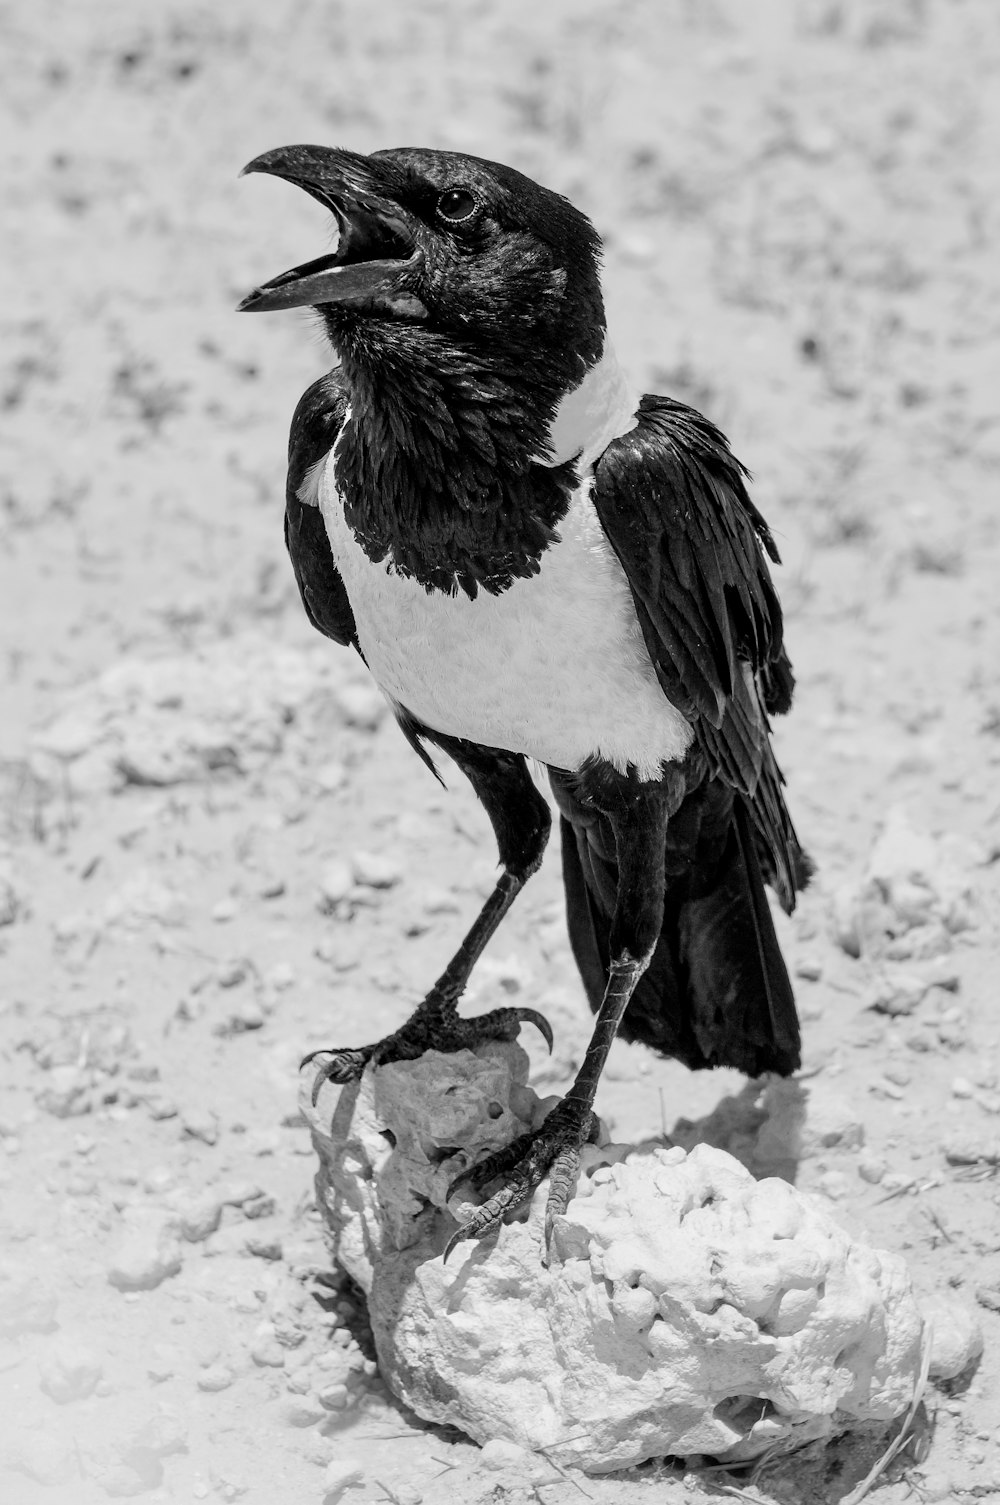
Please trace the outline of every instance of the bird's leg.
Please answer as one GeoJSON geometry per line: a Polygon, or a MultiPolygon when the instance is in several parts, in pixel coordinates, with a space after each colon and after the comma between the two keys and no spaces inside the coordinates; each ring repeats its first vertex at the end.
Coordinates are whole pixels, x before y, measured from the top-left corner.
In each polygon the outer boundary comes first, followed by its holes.
{"type": "Polygon", "coordinates": [[[433,739],[445,748],[466,774],[487,811],[497,838],[503,871],[493,891],[450,963],[409,1019],[397,1031],[382,1040],[366,1046],[322,1049],[305,1056],[303,1066],[322,1056],[312,1091],[314,1104],[325,1080],[341,1083],[359,1078],[367,1065],[416,1058],[429,1049],[449,1052],[471,1047],[486,1039],[514,1040],[522,1022],[533,1023],[552,1047],[552,1032],[545,1017],[532,1008],[505,1007],[472,1019],[460,1019],[456,1007],[474,966],[524,884],[540,865],[550,827],[549,807],[531,780],[523,757],[435,735],[433,739]]]}
{"type": "Polygon", "coordinates": [[[663,923],[664,887],[663,864],[668,803],[661,793],[645,786],[642,797],[613,812],[619,875],[615,914],[610,937],[610,962],[605,992],[583,1063],[568,1094],[550,1113],[539,1129],[520,1137],[461,1174],[449,1189],[449,1197],[464,1182],[477,1190],[500,1178],[502,1186],[471,1213],[449,1242],[445,1257],[460,1240],[487,1235],[549,1175],[550,1182],[545,1221],[545,1244],[549,1247],[554,1218],[565,1211],[575,1188],[582,1146],[593,1138],[598,1124],[593,1108],[598,1083],[622,1018],[638,982],[651,958],[663,923]]]}

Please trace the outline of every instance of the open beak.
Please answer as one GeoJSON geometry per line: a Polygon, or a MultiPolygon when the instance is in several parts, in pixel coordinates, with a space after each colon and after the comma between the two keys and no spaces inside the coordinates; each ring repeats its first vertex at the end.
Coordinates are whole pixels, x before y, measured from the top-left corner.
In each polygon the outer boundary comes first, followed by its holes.
{"type": "Polygon", "coordinates": [[[360,154],[312,145],[300,145],[275,149],[253,159],[242,173],[265,172],[296,184],[334,213],[340,230],[336,251],[289,270],[253,290],[238,306],[238,311],[266,311],[327,304],[362,304],[403,295],[412,307],[420,306],[405,287],[405,277],[418,258],[412,218],[392,197],[393,177],[399,170],[389,162],[375,162],[360,154]]]}

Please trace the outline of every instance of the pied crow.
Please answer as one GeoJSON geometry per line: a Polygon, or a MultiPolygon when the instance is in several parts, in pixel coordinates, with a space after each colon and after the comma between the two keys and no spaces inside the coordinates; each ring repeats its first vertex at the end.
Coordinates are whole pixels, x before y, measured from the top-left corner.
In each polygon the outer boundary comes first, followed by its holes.
{"type": "Polygon", "coordinates": [[[461,947],[411,1017],[390,1037],[370,1045],[327,1049],[315,1083],[356,1079],[367,1065],[514,1036],[525,1020],[552,1036],[540,1012],[511,1006],[468,1021],[456,1009],[474,964],[523,885],[539,866],[550,828],[549,806],[530,777],[527,759],[544,763],[559,816],[569,935],[596,1024],[575,1082],[541,1127],[459,1177],[492,1192],[451,1240],[488,1233],[549,1174],[546,1237],[572,1194],[581,1147],[595,1131],[594,1092],[617,1032],[696,1068],[730,1065],[750,1075],[793,1072],[801,1062],[798,1017],[763,886],[767,880],[788,912],[809,871],[787,811],[770,739],[769,715],[788,710],[794,685],[767,560],[779,559],[768,527],[746,492],[746,473],[712,422],[676,400],[633,392],[607,340],[597,231],[568,200],[500,163],[440,150],[392,149],[366,155],[307,144],[267,151],[243,170],[276,175],[302,188],[336,216],[336,249],[262,284],[239,307],[252,312],[314,306],[341,363],[302,397],[291,425],[285,535],[306,613],[320,632],[360,653],[414,749],[433,767],[428,747],[445,751],[469,779],[495,830],[502,873],[461,947]]]}

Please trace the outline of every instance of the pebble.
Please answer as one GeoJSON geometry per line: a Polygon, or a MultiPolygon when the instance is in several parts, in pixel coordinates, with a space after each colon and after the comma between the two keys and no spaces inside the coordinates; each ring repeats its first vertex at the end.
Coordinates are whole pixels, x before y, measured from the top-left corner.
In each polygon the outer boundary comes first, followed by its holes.
{"type": "Polygon", "coordinates": [[[349,1400],[349,1392],[345,1383],[334,1383],[326,1385],[316,1392],[316,1400],[325,1411],[338,1411],[346,1408],[349,1400]]]}
{"type": "Polygon", "coordinates": [[[0,1336],[15,1337],[28,1332],[52,1332],[58,1325],[56,1318],[56,1299],[39,1279],[37,1269],[6,1258],[0,1258],[0,1336]]]}
{"type": "Polygon", "coordinates": [[[180,1227],[183,1237],[190,1242],[202,1242],[219,1229],[221,1221],[223,1206],[222,1198],[216,1193],[204,1192],[192,1198],[177,1209],[180,1219],[180,1227]]]}
{"type": "Polygon", "coordinates": [[[857,1169],[862,1180],[872,1185],[880,1184],[887,1171],[887,1164],[882,1158],[872,1154],[866,1154],[859,1157],[857,1169]]]}
{"type": "Polygon", "coordinates": [[[308,1428],[327,1418],[328,1411],[320,1402],[309,1397],[288,1399],[283,1409],[286,1422],[291,1426],[297,1428],[308,1428]]]}
{"type": "Polygon", "coordinates": [[[210,916],[215,923],[227,923],[235,919],[239,911],[239,904],[234,898],[224,898],[212,906],[210,910],[210,916]]]}
{"type": "Polygon", "coordinates": [[[422,1505],[424,1498],[423,1494],[417,1487],[407,1482],[395,1483],[391,1486],[396,1505],[422,1505]]]}
{"type": "Polygon", "coordinates": [[[37,1099],[39,1106],[52,1115],[59,1118],[82,1116],[92,1111],[92,1073],[76,1065],[57,1065],[51,1069],[45,1085],[39,1093],[37,1099]]]}
{"type": "Polygon", "coordinates": [[[820,981],[824,973],[822,964],[818,959],[810,958],[803,958],[795,966],[795,975],[802,980],[811,981],[820,981]]]}
{"type": "Polygon", "coordinates": [[[100,1355],[82,1339],[70,1334],[60,1334],[41,1357],[39,1363],[40,1389],[57,1403],[63,1404],[87,1398],[94,1392],[102,1375],[103,1367],[100,1355]]]}
{"type": "Polygon", "coordinates": [[[877,983],[869,1001],[869,1006],[880,1012],[896,1017],[909,1015],[916,1009],[929,990],[930,984],[918,975],[906,973],[886,974],[877,983]]]}
{"type": "Polygon", "coordinates": [[[983,1333],[975,1313],[956,1299],[934,1293],[920,1303],[923,1316],[933,1324],[929,1373],[934,1380],[950,1380],[964,1372],[983,1351],[983,1333]]]}
{"type": "Polygon", "coordinates": [[[320,898],[320,909],[327,911],[347,899],[354,886],[354,879],[351,868],[347,862],[342,859],[333,859],[324,866],[319,880],[320,898]]]}
{"type": "Polygon", "coordinates": [[[327,1466],[324,1473],[325,1502],[330,1505],[341,1499],[345,1491],[350,1487],[363,1484],[365,1477],[364,1467],[358,1460],[350,1458],[341,1458],[332,1460],[327,1466]]]}
{"type": "Polygon", "coordinates": [[[278,991],[285,991],[294,985],[297,979],[297,974],[294,965],[286,961],[280,961],[273,964],[264,974],[264,982],[266,986],[278,991]]]}
{"type": "Polygon", "coordinates": [[[341,789],[347,781],[347,772],[342,762],[331,760],[322,765],[316,772],[315,777],[318,787],[325,793],[333,793],[341,789]]]}
{"type": "Polygon", "coordinates": [[[251,1346],[250,1351],[251,1360],[259,1367],[266,1368],[284,1368],[286,1357],[285,1350],[276,1338],[272,1329],[269,1333],[258,1335],[251,1346]]]}
{"type": "Polygon", "coordinates": [[[976,1301],[986,1309],[995,1312],[1000,1312],[1000,1287],[989,1287],[981,1286],[976,1288],[975,1293],[976,1301]]]}
{"type": "Polygon", "coordinates": [[[66,1436],[63,1429],[50,1431],[39,1427],[30,1427],[11,1437],[11,1445],[4,1458],[8,1467],[21,1473],[41,1485],[53,1488],[67,1485],[72,1481],[79,1479],[77,1451],[74,1439],[66,1436]]]}
{"type": "MultiPolygon", "coordinates": [[[[281,1261],[283,1254],[283,1249],[280,1237],[273,1235],[251,1235],[246,1238],[244,1246],[248,1252],[255,1257],[269,1261],[281,1261]]],[[[311,1153],[310,1147],[306,1145],[306,1153],[311,1153]]]]}
{"type": "Polygon", "coordinates": [[[525,1470],[530,1464],[530,1455],[527,1450],[514,1442],[503,1439],[492,1439],[483,1444],[478,1462],[480,1467],[488,1471],[525,1470]]]}
{"type": "Polygon", "coordinates": [[[361,729],[372,731],[376,729],[386,714],[387,704],[381,693],[371,686],[365,684],[342,685],[334,691],[334,699],[345,724],[361,729]]]}
{"type": "Polygon", "coordinates": [[[899,1087],[905,1087],[911,1084],[912,1074],[909,1069],[901,1065],[891,1064],[884,1069],[883,1074],[887,1081],[899,1087]]]}
{"type": "Polygon", "coordinates": [[[173,1377],[180,1363],[181,1355],[176,1346],[160,1343],[154,1343],[146,1356],[146,1373],[154,1383],[162,1383],[173,1377]]]}
{"type": "Polygon", "coordinates": [[[213,1146],[218,1142],[220,1131],[219,1121],[213,1113],[207,1110],[195,1109],[187,1109],[181,1116],[182,1135],[199,1140],[209,1146],[213,1146]]]}
{"type": "Polygon", "coordinates": [[[960,1076],[956,1076],[951,1083],[951,1092],[954,1097],[962,1099],[971,1099],[975,1094],[975,1089],[973,1085],[967,1078],[960,1076]]]}
{"type": "Polygon", "coordinates": [[[355,882],[362,886],[375,889],[390,889],[401,881],[402,869],[396,860],[386,855],[361,851],[353,854],[351,862],[355,882]]]}
{"type": "Polygon", "coordinates": [[[181,1270],[182,1254],[179,1238],[180,1226],[176,1217],[157,1210],[137,1209],[126,1212],[124,1237],[112,1257],[107,1270],[107,1280],[118,1289],[127,1292],[151,1290],[181,1270]]]}
{"type": "Polygon", "coordinates": [[[215,1363],[210,1365],[201,1371],[197,1378],[196,1383],[199,1390],[213,1393],[228,1389],[235,1381],[236,1375],[232,1368],[223,1363],[215,1363]]]}
{"type": "Polygon", "coordinates": [[[819,1180],[819,1190],[831,1200],[838,1201],[842,1200],[849,1195],[850,1189],[849,1180],[845,1173],[839,1170],[831,1170],[824,1173],[819,1180]]]}

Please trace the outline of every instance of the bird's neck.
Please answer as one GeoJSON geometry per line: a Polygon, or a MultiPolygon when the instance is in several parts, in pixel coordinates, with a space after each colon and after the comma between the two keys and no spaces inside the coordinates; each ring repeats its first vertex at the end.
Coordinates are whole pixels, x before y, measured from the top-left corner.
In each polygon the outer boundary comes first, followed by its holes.
{"type": "Polygon", "coordinates": [[[358,351],[346,340],[340,347],[352,412],[336,449],[336,477],[348,524],[372,561],[388,560],[393,570],[417,578],[429,590],[501,593],[517,578],[536,573],[578,482],[581,459],[588,464],[614,437],[633,425],[636,403],[610,351],[574,383],[565,354],[547,360],[543,352],[494,351],[484,360],[443,340],[426,339],[398,351],[387,341],[374,353],[370,343],[358,351]]]}

